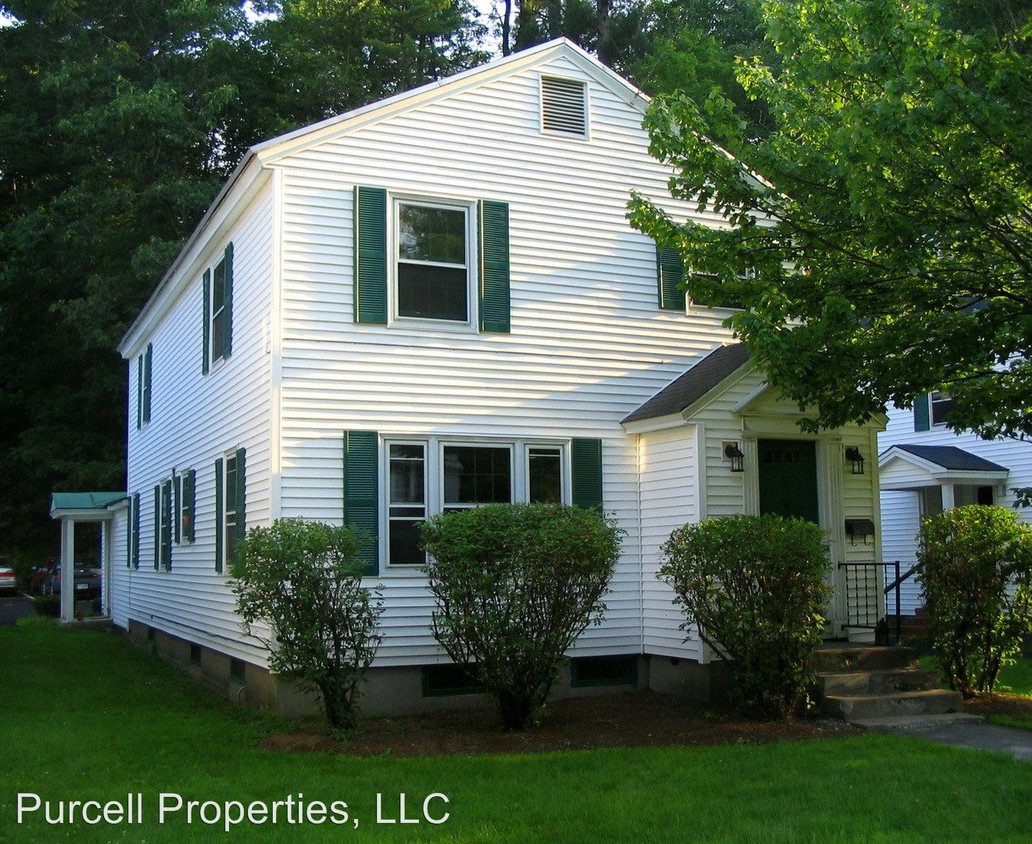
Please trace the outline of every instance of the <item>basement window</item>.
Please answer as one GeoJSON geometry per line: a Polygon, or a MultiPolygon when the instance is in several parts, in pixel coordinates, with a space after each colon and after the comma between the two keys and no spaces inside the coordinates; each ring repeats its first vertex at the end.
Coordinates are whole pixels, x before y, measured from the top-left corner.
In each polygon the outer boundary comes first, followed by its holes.
{"type": "Polygon", "coordinates": [[[584,137],[588,137],[587,85],[581,81],[556,77],[541,76],[541,131],[584,137]]]}

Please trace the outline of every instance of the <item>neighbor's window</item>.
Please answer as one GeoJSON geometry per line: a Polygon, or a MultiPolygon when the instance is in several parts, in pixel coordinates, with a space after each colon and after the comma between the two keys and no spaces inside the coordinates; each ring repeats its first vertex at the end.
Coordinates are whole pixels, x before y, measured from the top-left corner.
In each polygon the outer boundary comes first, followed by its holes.
{"type": "Polygon", "coordinates": [[[470,259],[468,242],[469,210],[466,206],[410,202],[397,202],[397,252],[396,311],[398,316],[461,322],[469,322],[470,259]]]}
{"type": "Polygon", "coordinates": [[[944,392],[936,390],[932,392],[930,397],[932,425],[941,425],[945,424],[947,414],[957,408],[957,402],[944,392]]]}

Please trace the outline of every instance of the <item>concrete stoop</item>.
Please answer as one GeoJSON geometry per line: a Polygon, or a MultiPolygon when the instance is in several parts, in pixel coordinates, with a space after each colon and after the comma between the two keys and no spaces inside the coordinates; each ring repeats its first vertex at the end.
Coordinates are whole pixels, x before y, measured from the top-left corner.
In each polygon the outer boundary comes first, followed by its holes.
{"type": "Polygon", "coordinates": [[[818,650],[819,700],[823,713],[851,722],[903,717],[908,718],[963,712],[963,699],[960,693],[939,689],[938,672],[917,667],[917,651],[909,647],[826,647],[818,650]]]}

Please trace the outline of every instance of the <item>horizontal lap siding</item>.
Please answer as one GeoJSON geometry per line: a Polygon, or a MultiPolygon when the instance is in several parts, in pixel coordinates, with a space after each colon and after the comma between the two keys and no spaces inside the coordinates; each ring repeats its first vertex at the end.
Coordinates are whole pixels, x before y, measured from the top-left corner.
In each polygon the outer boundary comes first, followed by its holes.
{"type": "Polygon", "coordinates": [[[110,576],[104,585],[112,615],[112,621],[121,628],[128,627],[128,617],[127,613],[130,578],[128,570],[127,535],[128,518],[129,512],[128,507],[115,512],[111,525],[111,542],[109,550],[110,576]]]}
{"type": "MultiPolygon", "coordinates": [[[[915,564],[918,545],[917,535],[920,529],[919,500],[917,492],[888,490],[881,493],[881,515],[883,535],[883,546],[886,550],[885,559],[889,561],[899,560],[901,564],[901,574],[915,564]]],[[[901,609],[904,614],[913,614],[923,603],[917,581],[913,577],[904,583],[900,593],[901,609]]],[[[887,611],[895,613],[895,596],[887,596],[887,611]]]]}
{"type": "Polygon", "coordinates": [[[656,577],[663,560],[661,547],[669,538],[672,531],[687,523],[697,522],[699,518],[695,479],[697,475],[696,430],[693,426],[641,435],[640,451],[642,515],[641,519],[642,553],[644,651],[649,654],[701,660],[702,646],[696,634],[686,642],[685,632],[679,628],[684,621],[683,610],[674,603],[674,592],[670,586],[656,577]]]}
{"type": "MultiPolygon", "coordinates": [[[[240,447],[246,448],[246,525],[268,523],[270,516],[270,376],[268,348],[271,295],[273,200],[268,189],[255,200],[250,213],[223,238],[210,244],[211,257],[204,266],[215,266],[229,240],[234,243],[233,280],[232,354],[225,362],[214,364],[209,375],[202,375],[202,300],[200,271],[149,339],[154,347],[152,422],[141,431],[129,430],[129,490],[140,494],[140,570],[123,571],[126,580],[124,616],[253,662],[263,663],[264,653],[254,640],[244,638],[227,575],[215,572],[215,459],[240,447]],[[195,542],[172,545],[171,571],[154,571],[154,486],[169,477],[173,468],[178,472],[193,469],[196,473],[195,542]]],[[[131,378],[135,378],[135,361],[130,362],[131,378]]],[[[135,383],[130,384],[130,395],[135,397],[135,383]]]]}
{"type": "MultiPolygon", "coordinates": [[[[542,135],[538,129],[537,72],[501,79],[282,159],[284,197],[282,434],[283,514],[340,521],[342,509],[341,432],[346,429],[376,430],[382,434],[424,436],[602,438],[605,505],[627,532],[603,626],[589,628],[577,643],[577,655],[640,652],[642,632],[636,451],[619,421],[731,335],[720,323],[726,313],[701,310],[688,316],[658,310],[654,245],[627,224],[626,205],[632,185],[671,209],[678,208],[666,195],[667,172],[649,157],[639,114],[591,82],[592,140],[542,135]],[[461,330],[353,324],[352,286],[352,208],[354,184],[379,186],[402,195],[508,202],[510,218],[511,278],[511,333],[490,335],[461,330]]],[[[411,664],[440,658],[428,628],[432,602],[420,575],[388,573],[381,577],[386,597],[383,644],[376,665],[411,664]]],[[[573,75],[581,72],[565,63],[547,72],[573,75]]]]}

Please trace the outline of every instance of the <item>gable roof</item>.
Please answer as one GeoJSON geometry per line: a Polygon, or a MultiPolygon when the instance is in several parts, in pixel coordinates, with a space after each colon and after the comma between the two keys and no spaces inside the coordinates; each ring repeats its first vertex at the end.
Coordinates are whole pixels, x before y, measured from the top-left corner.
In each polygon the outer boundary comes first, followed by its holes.
{"type": "Polygon", "coordinates": [[[940,446],[909,444],[897,444],[886,450],[879,459],[880,464],[894,457],[893,451],[898,450],[944,469],[954,471],[997,472],[1009,472],[1007,468],[954,446],[940,446]]]}
{"type": "Polygon", "coordinates": [[[700,399],[748,362],[750,356],[744,344],[737,343],[717,348],[622,420],[623,424],[661,417],[681,412],[700,399]]]}
{"type": "Polygon", "coordinates": [[[205,248],[204,236],[224,204],[235,212],[245,206],[257,181],[268,172],[266,166],[285,156],[428,103],[530,68],[560,59],[566,59],[599,84],[607,88],[644,115],[649,99],[646,94],[567,39],[559,38],[369,104],[254,145],[246,153],[226,181],[139,314],[127,330],[117,348],[127,359],[135,353],[147,328],[163,315],[166,300],[175,297],[184,281],[178,276],[181,269],[199,259],[198,253],[205,248]]]}

